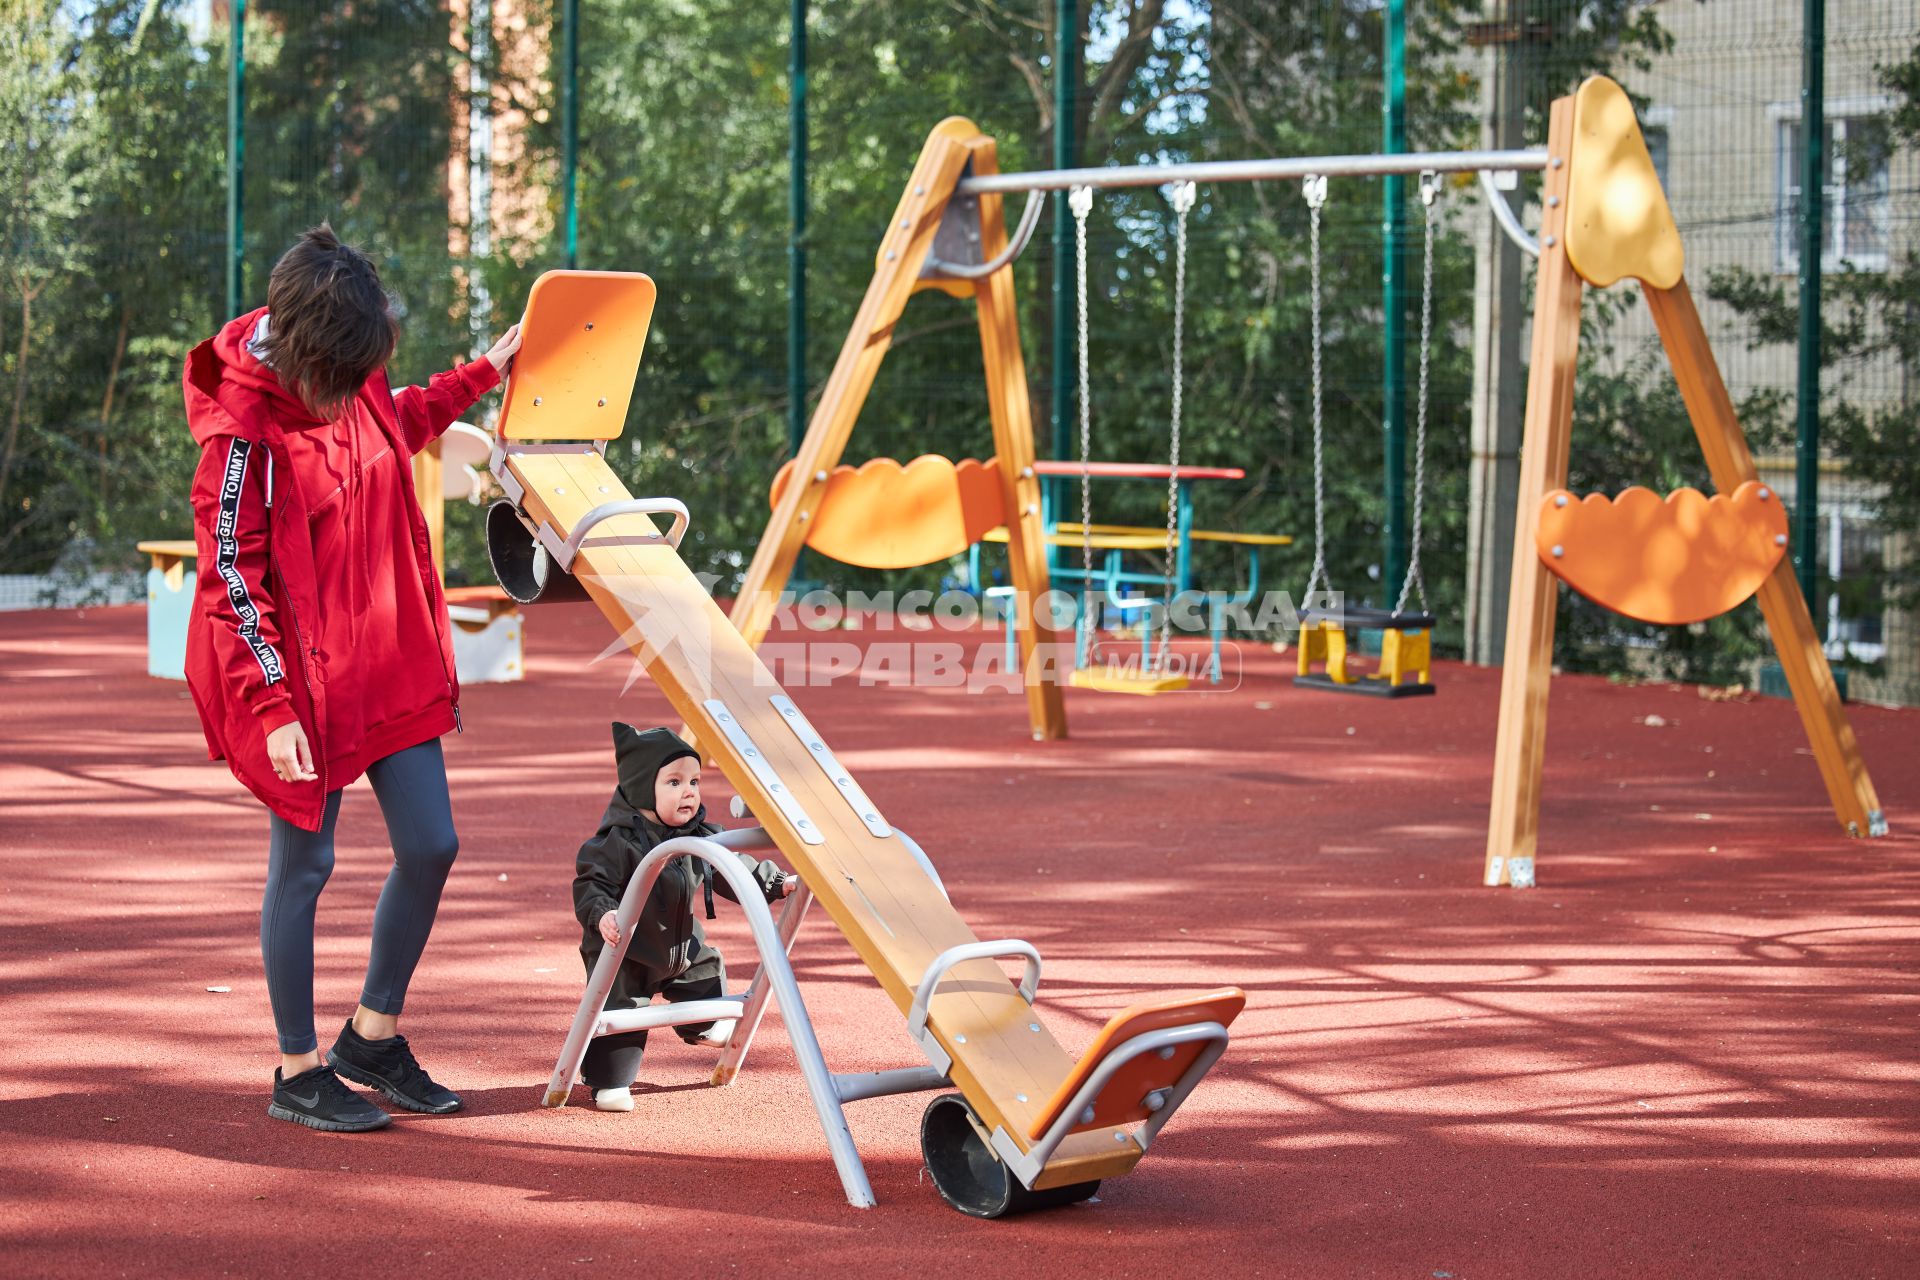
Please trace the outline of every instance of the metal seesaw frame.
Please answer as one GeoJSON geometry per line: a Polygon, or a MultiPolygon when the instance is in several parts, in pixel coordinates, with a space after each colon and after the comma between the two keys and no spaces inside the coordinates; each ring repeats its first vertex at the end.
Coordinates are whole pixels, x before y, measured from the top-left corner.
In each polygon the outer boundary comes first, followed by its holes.
{"type": "MultiPolygon", "coordinates": [[[[934,960],[920,982],[908,1024],[909,1035],[928,1057],[931,1065],[839,1074],[827,1066],[788,957],[814,896],[804,882],[785,902],[778,923],[737,855],[778,851],[764,828],[749,827],[702,837],[681,837],[661,843],[644,858],[628,884],[616,914],[622,941],[601,951],[543,1095],[543,1107],[565,1106],[591,1039],[608,1035],[734,1018],[735,1028],[710,1079],[720,1087],[735,1082],[772,996],[778,997],[791,1043],[849,1204],[862,1209],[877,1203],[843,1112],[845,1102],[950,1087],[950,1058],[925,1029],[925,1006],[949,968],[968,959],[1018,956],[1027,964],[1020,991],[1032,1003],[1042,963],[1032,944],[1013,938],[954,947],[934,960]],[[686,855],[710,863],[733,890],[746,916],[762,964],[743,995],[612,1010],[603,1007],[646,899],[668,861],[686,855]]],[[[1228,1032],[1215,1021],[1158,1030],[1132,1037],[1107,1055],[1031,1151],[1023,1153],[1001,1128],[991,1133],[992,1149],[1024,1187],[1031,1187],[1050,1157],[1122,1066],[1147,1052],[1169,1055],[1176,1045],[1203,1040],[1209,1046],[1173,1088],[1148,1101],[1153,1116],[1128,1137],[1143,1151],[1227,1047],[1228,1032]]],[[[945,896],[945,887],[923,849],[906,832],[893,832],[945,896]]]]}
{"type": "MultiPolygon", "coordinates": [[[[711,1078],[714,1085],[730,1084],[737,1076],[772,994],[778,998],[790,1039],[849,1203],[858,1208],[872,1207],[876,1202],[842,1110],[844,1102],[948,1086],[945,1070],[928,1066],[878,1072],[834,1073],[826,1063],[787,956],[813,897],[804,882],[786,901],[777,925],[760,889],[737,856],[741,852],[774,852],[776,843],[761,827],[666,840],[647,854],[628,883],[616,915],[622,941],[601,951],[544,1092],[542,1107],[565,1106],[590,1041],[600,1036],[736,1018],[736,1027],[711,1078]],[[628,1009],[603,1008],[643,906],[667,862],[688,855],[711,864],[732,889],[747,919],[762,964],[744,995],[628,1009]]],[[[903,832],[895,832],[937,886],[941,881],[921,847],[903,832]]]]}

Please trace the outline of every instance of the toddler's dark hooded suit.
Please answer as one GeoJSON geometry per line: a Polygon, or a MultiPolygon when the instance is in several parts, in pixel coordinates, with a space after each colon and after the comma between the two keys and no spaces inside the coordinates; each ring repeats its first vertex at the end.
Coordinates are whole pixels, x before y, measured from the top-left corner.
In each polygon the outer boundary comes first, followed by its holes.
{"type": "MultiPolygon", "coordinates": [[[[698,752],[665,727],[639,731],[624,723],[612,724],[619,780],[596,834],[580,847],[573,890],[575,913],[584,930],[580,953],[590,976],[605,944],[598,930],[603,916],[615,911],[642,859],[658,845],[676,837],[717,834],[722,828],[707,822],[704,807],[684,826],[669,829],[640,811],[653,806],[657,773],[675,760],[698,757],[698,752]]],[[[706,880],[707,865],[689,856],[672,859],[661,871],[641,911],[605,1005],[606,1009],[644,1007],[658,994],[673,1003],[716,998],[726,993],[721,953],[707,944],[694,910],[695,896],[706,880]]],[[[645,1030],[591,1040],[581,1069],[584,1082],[593,1089],[626,1088],[636,1079],[647,1037],[645,1030]]],[[[775,863],[739,854],[770,903],[779,900],[784,874],[775,863]]],[[[712,1023],[674,1028],[690,1043],[712,1023]]],[[[725,879],[716,879],[712,886],[729,899],[735,898],[725,879]]]]}

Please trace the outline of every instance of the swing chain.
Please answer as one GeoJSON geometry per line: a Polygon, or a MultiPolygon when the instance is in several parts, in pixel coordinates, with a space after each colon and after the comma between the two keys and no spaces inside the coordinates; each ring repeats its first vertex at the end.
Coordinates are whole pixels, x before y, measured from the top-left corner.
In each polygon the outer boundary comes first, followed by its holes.
{"type": "Polygon", "coordinates": [[[1324,517],[1325,501],[1325,476],[1323,442],[1323,376],[1322,359],[1321,212],[1327,197],[1327,178],[1323,175],[1309,175],[1303,181],[1302,188],[1309,210],[1310,254],[1311,371],[1314,492],[1314,557],[1310,577],[1299,605],[1303,610],[1311,605],[1316,584],[1331,592],[1326,570],[1324,517]]]}
{"type": "Polygon", "coordinates": [[[1176,585],[1178,486],[1183,408],[1184,306],[1186,289],[1187,221],[1197,197],[1196,184],[1188,181],[1172,184],[1171,203],[1176,215],[1175,230],[1175,282],[1169,473],[1165,554],[1166,600],[1156,661],[1161,670],[1165,669],[1172,631],[1172,610],[1176,585]]]}
{"type": "Polygon", "coordinates": [[[1078,336],[1077,350],[1078,364],[1081,477],[1081,515],[1083,574],[1082,581],[1081,646],[1084,650],[1087,623],[1090,615],[1093,580],[1091,569],[1090,428],[1090,381],[1088,357],[1087,250],[1087,220],[1093,204],[1093,190],[1085,185],[1071,188],[1068,201],[1076,227],[1076,269],[1078,336]]]}
{"type": "Polygon", "coordinates": [[[1417,592],[1422,611],[1428,610],[1420,559],[1422,538],[1431,343],[1435,229],[1434,208],[1441,191],[1439,176],[1435,171],[1423,171],[1420,181],[1420,196],[1424,209],[1424,244],[1419,362],[1416,422],[1416,460],[1411,547],[1408,568],[1394,612],[1398,614],[1404,612],[1410,592],[1417,592]]]}

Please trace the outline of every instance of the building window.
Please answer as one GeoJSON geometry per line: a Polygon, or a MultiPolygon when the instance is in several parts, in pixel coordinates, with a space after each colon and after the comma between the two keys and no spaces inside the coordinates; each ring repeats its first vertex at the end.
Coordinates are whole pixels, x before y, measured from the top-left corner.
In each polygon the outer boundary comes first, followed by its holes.
{"type": "Polygon", "coordinates": [[[1655,170],[1663,191],[1668,193],[1671,199],[1669,179],[1669,130],[1667,126],[1649,124],[1642,132],[1655,170]]]}
{"type": "MultiPolygon", "coordinates": [[[[1822,225],[1822,270],[1885,270],[1888,263],[1890,208],[1889,169],[1891,137],[1882,100],[1828,104],[1826,121],[1827,141],[1823,156],[1822,225]]],[[[1800,203],[1802,196],[1803,139],[1798,107],[1776,109],[1776,267],[1782,273],[1796,273],[1800,264],[1800,203]]]]}
{"type": "Polygon", "coordinates": [[[1669,172],[1670,143],[1674,109],[1669,106],[1650,106],[1645,112],[1641,124],[1642,135],[1663,192],[1671,203],[1672,195],[1669,172]]]}

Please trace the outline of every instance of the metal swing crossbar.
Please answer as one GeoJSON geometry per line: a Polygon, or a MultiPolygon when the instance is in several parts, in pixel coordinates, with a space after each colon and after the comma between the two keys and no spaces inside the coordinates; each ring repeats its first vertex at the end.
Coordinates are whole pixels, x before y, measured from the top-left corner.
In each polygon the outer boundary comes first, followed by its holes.
{"type": "Polygon", "coordinates": [[[973,281],[984,279],[1018,259],[1029,245],[1047,192],[1168,185],[1300,180],[1331,177],[1414,176],[1426,173],[1477,173],[1496,223],[1515,245],[1537,259],[1542,247],[1523,227],[1502,192],[1522,172],[1545,171],[1549,163],[1547,149],[1539,148],[1347,155],[1091,167],[963,176],[954,187],[956,207],[975,208],[979,196],[1030,193],[1015,232],[998,254],[981,261],[977,243],[958,230],[937,240],[922,266],[922,278],[973,281]]]}
{"type": "Polygon", "coordinates": [[[1372,154],[1095,167],[968,176],[956,185],[957,195],[972,196],[1042,190],[1065,190],[1077,187],[1108,188],[1162,185],[1179,182],[1202,184],[1270,180],[1295,180],[1313,176],[1342,177],[1417,175],[1422,172],[1541,171],[1549,166],[1546,148],[1372,154]]]}
{"type": "MultiPolygon", "coordinates": [[[[1037,995],[1043,961],[1033,944],[1015,938],[951,946],[929,962],[907,1012],[907,1034],[925,1053],[929,1065],[868,1072],[836,1073],[827,1066],[788,957],[814,898],[805,882],[787,899],[777,922],[737,854],[775,852],[778,846],[766,829],[755,827],[665,841],[642,859],[615,912],[621,941],[601,951],[542,1097],[544,1108],[565,1106],[593,1038],[731,1019],[735,1026],[711,1077],[714,1086],[734,1083],[773,996],[777,997],[797,1061],[850,1205],[870,1208],[876,1201],[842,1109],[850,1101],[951,1087],[952,1056],[929,1029],[930,1001],[955,967],[975,960],[1020,957],[1026,965],[1017,993],[1030,1006],[1037,995]],[[604,1007],[643,907],[666,864],[680,856],[701,859],[726,881],[746,915],[761,968],[741,995],[623,1009],[604,1007]]],[[[1083,1199],[1098,1183],[1035,1189],[1049,1159],[1070,1134],[1140,1120],[1139,1129],[1114,1133],[1143,1152],[1227,1047],[1227,1027],[1244,999],[1237,991],[1220,991],[1195,1001],[1128,1011],[1116,1017],[1032,1125],[1026,1149],[998,1125],[989,1134],[970,1105],[953,1095],[967,1122],[957,1142],[928,1143],[929,1161],[969,1167],[973,1177],[957,1177],[951,1168],[934,1170],[942,1193],[965,1211],[985,1216],[1083,1199]],[[978,1183],[978,1156],[964,1150],[977,1140],[987,1147],[1013,1177],[978,1183]],[[1168,1063],[1142,1084],[1137,1063],[1168,1063]],[[1175,1012],[1177,1025],[1165,1025],[1155,1012],[1175,1012]],[[1197,1050],[1176,1063],[1177,1050],[1191,1046],[1197,1050]]],[[[923,849],[904,832],[893,831],[944,898],[945,887],[923,849]]]]}

